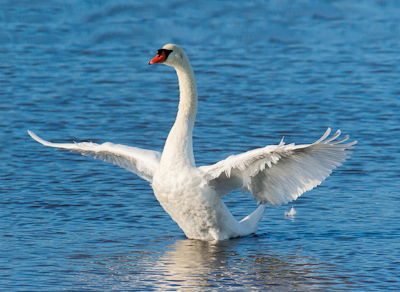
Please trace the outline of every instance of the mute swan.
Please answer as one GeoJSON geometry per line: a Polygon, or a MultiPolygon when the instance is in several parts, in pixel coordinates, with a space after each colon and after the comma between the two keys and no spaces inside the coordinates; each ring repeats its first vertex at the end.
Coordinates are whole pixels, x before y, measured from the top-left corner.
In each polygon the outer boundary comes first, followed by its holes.
{"type": "Polygon", "coordinates": [[[175,68],[179,80],[180,98],[176,120],[168,136],[162,153],[155,151],[109,143],[97,144],[89,142],[64,144],[51,143],[42,139],[28,130],[29,135],[38,142],[46,146],[81,152],[83,155],[113,163],[136,174],[150,183],[157,199],[165,210],[179,226],[188,238],[203,240],[221,240],[248,235],[256,232],[258,223],[263,215],[266,205],[278,206],[295,200],[302,194],[319,185],[332,171],[348,158],[349,151],[357,141],[344,143],[350,137],[346,136],[338,140],[340,129],[329,139],[330,127],[318,141],[305,145],[286,144],[282,141],[276,146],[268,146],[232,156],[213,165],[196,167],[193,153],[192,136],[197,109],[197,91],[194,74],[187,55],[178,45],[168,44],[156,52],[158,53],[148,64],[161,63],[175,68]],[[259,205],[255,211],[239,222],[232,215],[221,198],[240,187],[243,193],[248,190],[259,205]]]}

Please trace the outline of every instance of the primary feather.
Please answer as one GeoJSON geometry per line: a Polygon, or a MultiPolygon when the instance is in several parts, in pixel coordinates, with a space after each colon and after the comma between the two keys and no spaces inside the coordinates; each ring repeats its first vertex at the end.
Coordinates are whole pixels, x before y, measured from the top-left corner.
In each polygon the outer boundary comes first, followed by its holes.
{"type": "Polygon", "coordinates": [[[339,166],[348,158],[350,153],[347,149],[351,149],[356,142],[343,144],[348,139],[348,135],[339,140],[335,140],[340,134],[340,129],[330,138],[326,140],[330,133],[330,127],[325,134],[317,141],[312,144],[300,145],[290,144],[286,145],[283,141],[278,146],[268,146],[230,157],[213,165],[200,167],[209,183],[224,195],[240,188],[244,191],[248,190],[258,203],[276,206],[293,201],[306,191],[310,190],[318,185],[331,174],[332,170],[339,166]]]}
{"type": "Polygon", "coordinates": [[[61,149],[68,149],[72,151],[80,152],[82,155],[92,157],[95,159],[101,160],[115,164],[134,173],[140,177],[150,182],[151,183],[154,174],[158,167],[161,156],[160,152],[122,145],[107,142],[102,144],[98,144],[90,142],[74,143],[52,143],[44,140],[31,131],[28,130],[28,134],[35,140],[43,145],[61,149]]]}

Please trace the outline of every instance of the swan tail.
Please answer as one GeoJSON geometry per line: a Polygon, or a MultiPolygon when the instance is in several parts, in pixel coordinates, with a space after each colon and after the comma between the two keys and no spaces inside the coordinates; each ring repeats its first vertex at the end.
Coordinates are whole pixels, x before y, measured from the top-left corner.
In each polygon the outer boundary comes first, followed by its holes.
{"type": "Polygon", "coordinates": [[[243,227],[244,232],[248,234],[255,233],[257,230],[257,226],[263,215],[266,207],[266,204],[260,204],[256,210],[246,217],[239,222],[239,225],[243,227]]]}

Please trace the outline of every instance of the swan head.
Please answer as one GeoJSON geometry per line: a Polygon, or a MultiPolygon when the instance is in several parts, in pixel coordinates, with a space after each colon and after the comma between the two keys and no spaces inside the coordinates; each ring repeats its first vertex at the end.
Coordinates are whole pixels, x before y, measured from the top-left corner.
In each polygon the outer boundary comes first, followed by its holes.
{"type": "Polygon", "coordinates": [[[189,64],[189,61],[187,56],[183,50],[179,46],[172,44],[165,44],[162,49],[157,50],[157,54],[153,59],[148,62],[148,66],[156,63],[160,63],[164,64],[168,66],[176,67],[180,67],[184,65],[185,64],[189,64]]]}

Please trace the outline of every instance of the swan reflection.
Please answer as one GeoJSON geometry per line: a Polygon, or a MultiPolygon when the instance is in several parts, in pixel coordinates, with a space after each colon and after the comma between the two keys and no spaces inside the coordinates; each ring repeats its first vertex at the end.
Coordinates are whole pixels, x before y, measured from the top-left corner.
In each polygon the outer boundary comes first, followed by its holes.
{"type": "MultiPolygon", "coordinates": [[[[309,291],[321,288],[318,284],[328,285],[334,280],[326,278],[326,267],[294,252],[292,254],[283,256],[281,250],[275,252],[268,250],[275,245],[269,243],[267,238],[254,236],[226,241],[211,242],[183,239],[170,244],[158,240],[144,243],[147,245],[123,254],[105,255],[92,257],[80,275],[80,286],[98,288],[112,283],[113,289],[125,291],[152,291],[156,290],[165,291],[169,290],[190,291],[207,291],[229,287],[234,290],[258,291],[271,290],[294,290],[309,291]],[[157,250],[165,249],[163,253],[154,252],[154,245],[158,246],[157,250]],[[164,245],[163,249],[160,245],[164,245]]],[[[285,245],[285,240],[281,243],[285,245]]]]}
{"type": "Polygon", "coordinates": [[[175,287],[180,289],[199,290],[204,290],[226,286],[244,289],[252,289],[259,290],[279,287],[289,289],[309,290],[315,288],[315,281],[313,274],[318,266],[311,264],[309,259],[301,258],[292,255],[285,259],[264,251],[265,246],[261,247],[257,236],[248,238],[217,242],[208,242],[193,240],[179,240],[174,243],[165,254],[158,259],[156,268],[160,273],[159,283],[163,289],[175,287]]]}

